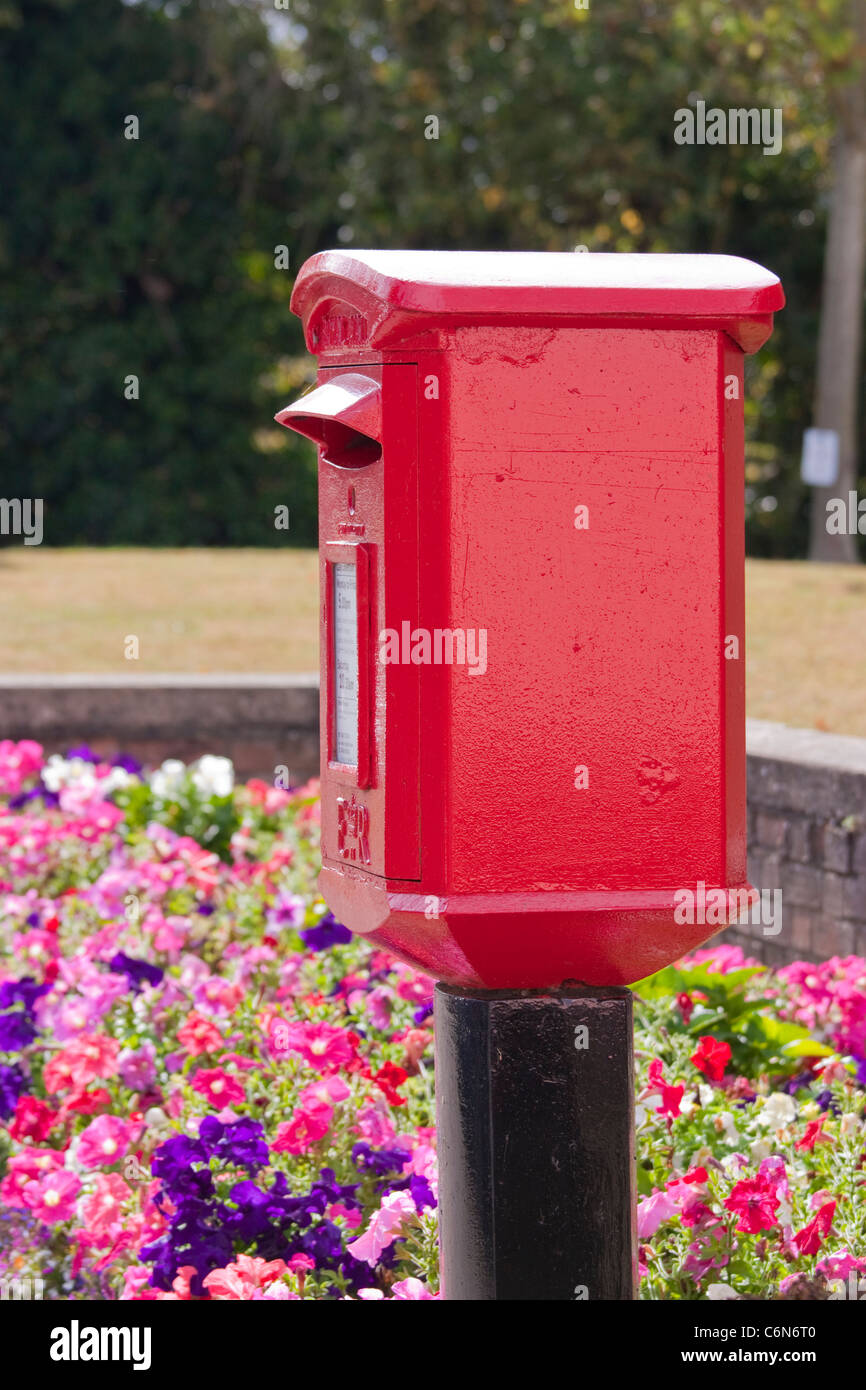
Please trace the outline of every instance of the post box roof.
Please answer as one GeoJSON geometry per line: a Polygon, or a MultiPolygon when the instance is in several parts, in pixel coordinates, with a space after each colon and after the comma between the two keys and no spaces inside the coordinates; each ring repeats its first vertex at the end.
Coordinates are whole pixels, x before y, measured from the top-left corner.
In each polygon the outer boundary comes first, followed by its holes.
{"type": "Polygon", "coordinates": [[[776,274],[739,256],[683,256],[679,254],[583,252],[384,252],[333,250],[315,255],[300,268],[292,295],[292,309],[302,320],[311,352],[324,352],[331,347],[366,344],[376,350],[396,345],[414,332],[484,322],[522,322],[526,324],[586,318],[632,322],[646,316],[668,325],[694,322],[695,327],[723,328],[746,352],[755,352],[770,335],[774,312],[784,306],[784,293],[776,274]]]}
{"type": "MultiPolygon", "coordinates": [[[[384,331],[397,317],[405,327],[407,316],[426,315],[454,321],[510,319],[533,320],[585,316],[655,316],[668,319],[693,318],[742,324],[749,319],[765,319],[784,305],[784,294],[777,275],[741,257],[723,255],[632,253],[327,250],[311,257],[299,272],[290,305],[310,329],[328,311],[363,313],[369,321],[372,342],[383,341],[384,331]]],[[[749,351],[769,334],[769,321],[764,332],[753,333],[749,351]]],[[[309,340],[315,351],[316,333],[309,340]]],[[[743,337],[735,327],[732,336],[743,337]]]]}

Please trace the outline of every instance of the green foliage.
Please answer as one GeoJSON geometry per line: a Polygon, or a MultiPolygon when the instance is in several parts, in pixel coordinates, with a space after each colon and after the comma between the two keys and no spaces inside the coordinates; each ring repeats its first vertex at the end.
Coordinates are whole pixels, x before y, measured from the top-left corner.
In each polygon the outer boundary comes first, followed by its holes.
{"type": "Polygon", "coordinates": [[[136,841],[151,823],[158,822],[178,835],[190,837],[205,848],[219,855],[224,862],[231,862],[230,839],[240,825],[240,816],[232,793],[220,796],[201,791],[187,774],[179,787],[164,796],[157,795],[148,782],[134,783],[113,792],[113,800],[125,815],[119,831],[125,840],[136,841]]]}
{"type": "Polygon", "coordinates": [[[302,352],[301,335],[288,309],[289,277],[273,268],[275,245],[286,242],[284,183],[291,159],[276,125],[287,94],[264,24],[253,9],[218,0],[128,5],[116,0],[32,0],[0,9],[0,185],[0,448],[3,493],[45,498],[47,543],[280,544],[286,536],[274,528],[274,506],[290,505],[295,544],[314,539],[314,483],[311,452],[271,422],[286,393],[273,371],[282,354],[302,352]],[[128,376],[139,377],[139,400],[124,397],[128,376]],[[129,115],[139,118],[139,139],[124,138],[129,115]],[[271,273],[258,273],[264,257],[271,273]]]}
{"type": "Polygon", "coordinates": [[[688,995],[695,1007],[687,1024],[676,1022],[680,1032],[696,1041],[701,1035],[709,1035],[730,1045],[733,1069],[739,1073],[755,1075],[774,1066],[793,1072],[799,1059],[831,1056],[833,1050],[816,1039],[802,1026],[773,1017],[767,1010],[767,1001],[761,988],[749,988],[751,983],[767,973],[762,966],[744,967],[723,973],[713,970],[706,962],[685,967],[670,966],[633,986],[639,999],[656,1008],[657,1017],[664,1017],[666,1000],[668,1013],[673,1013],[677,996],[688,995]]]}

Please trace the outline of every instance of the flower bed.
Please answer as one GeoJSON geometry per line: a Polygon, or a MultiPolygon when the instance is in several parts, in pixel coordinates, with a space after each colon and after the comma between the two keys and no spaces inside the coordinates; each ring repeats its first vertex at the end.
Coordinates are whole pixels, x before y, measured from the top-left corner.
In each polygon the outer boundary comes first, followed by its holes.
{"type": "MultiPolygon", "coordinates": [[[[436,1181],[431,1028],[432,980],[350,936],[315,894],[319,810],[315,785],[284,790],[256,781],[237,787],[226,759],[204,758],[189,768],[170,762],[147,777],[130,758],[102,764],[85,748],[45,760],[38,744],[5,742],[0,756],[0,1279],[39,1279],[45,1297],[83,1299],[433,1299],[437,1293],[436,1181]]],[[[638,1211],[643,1298],[686,1299],[740,1295],[779,1297],[807,1281],[815,1297],[835,1293],[866,1269],[866,1219],[863,1200],[866,962],[854,957],[772,973],[719,946],[638,986],[637,1033],[638,1211]]]]}

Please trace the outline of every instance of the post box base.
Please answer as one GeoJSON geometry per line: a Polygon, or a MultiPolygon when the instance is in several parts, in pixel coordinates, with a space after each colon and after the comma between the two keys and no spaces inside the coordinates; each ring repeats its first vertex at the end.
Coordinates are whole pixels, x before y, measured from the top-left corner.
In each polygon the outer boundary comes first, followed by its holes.
{"type": "Polygon", "coordinates": [[[626,1301],[635,1298],[637,1274],[631,994],[623,989],[481,992],[439,986],[435,998],[440,1231],[443,1297],[448,1300],[626,1301]]]}
{"type": "MultiPolygon", "coordinates": [[[[382,878],[325,864],[319,876],[319,889],[337,919],[419,969],[451,985],[472,989],[554,989],[566,983],[594,986],[625,986],[662,969],[724,928],[729,921],[679,921],[674,889],[641,891],[508,893],[438,896],[394,887],[382,878]]],[[[755,894],[748,883],[723,887],[725,894],[755,894]]],[[[705,887],[708,901],[714,889],[705,887]]]]}

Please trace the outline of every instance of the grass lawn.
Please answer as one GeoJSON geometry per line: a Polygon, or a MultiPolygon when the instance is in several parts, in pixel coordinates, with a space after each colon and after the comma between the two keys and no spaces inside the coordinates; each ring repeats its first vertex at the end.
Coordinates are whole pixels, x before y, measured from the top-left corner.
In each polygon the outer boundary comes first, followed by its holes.
{"type": "MultiPolygon", "coordinates": [[[[0,672],[15,673],[309,672],[317,669],[317,559],[314,551],[90,549],[70,550],[18,546],[0,550],[0,672]],[[131,634],[139,638],[140,658],[135,662],[124,658],[124,639],[131,634]]],[[[866,737],[866,570],[842,566],[817,566],[799,562],[750,561],[747,565],[747,685],[750,716],[866,737]]]]}

